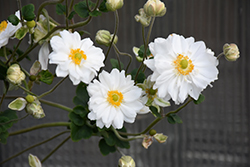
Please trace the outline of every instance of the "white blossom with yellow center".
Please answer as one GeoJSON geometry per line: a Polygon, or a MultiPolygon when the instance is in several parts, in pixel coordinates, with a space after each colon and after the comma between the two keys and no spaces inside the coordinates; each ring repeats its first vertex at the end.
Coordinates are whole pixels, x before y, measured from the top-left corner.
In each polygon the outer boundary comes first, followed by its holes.
{"type": "Polygon", "coordinates": [[[56,75],[59,77],[65,77],[69,74],[69,77],[75,86],[81,82],[81,81],[87,84],[91,82],[91,81],[97,74],[100,68],[104,66],[103,62],[105,57],[101,48],[93,46],[93,42],[88,38],[82,40],[78,32],[71,33],[71,32],[65,30],[60,32],[60,36],[56,36],[52,37],[51,41],[50,41],[53,52],[49,56],[49,63],[58,65],[56,69],[56,75]]]}
{"type": "MultiPolygon", "coordinates": [[[[19,22],[17,26],[12,25],[9,21],[6,21],[4,20],[0,22],[0,49],[3,46],[7,45],[10,37],[12,37],[18,29],[22,26],[19,22]]],[[[20,19],[20,12],[18,11],[14,14],[20,19]]]]}
{"type": "Polygon", "coordinates": [[[99,76],[99,81],[95,79],[87,88],[90,97],[89,102],[89,110],[91,111],[88,115],[89,120],[96,120],[96,125],[101,128],[105,127],[109,128],[111,125],[117,129],[122,129],[124,121],[129,123],[133,123],[137,114],[143,108],[143,104],[140,101],[140,97],[143,91],[139,87],[135,86],[133,81],[130,75],[126,76],[124,71],[119,72],[117,69],[114,69],[109,73],[105,71],[102,71],[99,76]]]}
{"type": "Polygon", "coordinates": [[[195,42],[193,37],[185,38],[182,36],[176,34],[172,34],[166,39],[160,38],[156,38],[153,42],[149,44],[150,51],[154,55],[154,59],[148,59],[143,62],[153,71],[151,81],[155,82],[153,89],[158,89],[158,93],[159,97],[168,99],[172,98],[172,99],[176,104],[183,103],[188,96],[190,96],[196,100],[197,100],[202,90],[203,90],[212,82],[216,80],[219,73],[217,67],[218,63],[216,58],[211,50],[206,48],[205,43],[201,41],[195,42]]]}

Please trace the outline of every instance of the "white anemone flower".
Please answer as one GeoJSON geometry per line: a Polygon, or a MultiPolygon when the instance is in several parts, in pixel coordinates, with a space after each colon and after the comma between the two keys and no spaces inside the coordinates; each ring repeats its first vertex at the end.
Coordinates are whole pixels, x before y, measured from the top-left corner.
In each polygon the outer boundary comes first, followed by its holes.
{"type": "MultiPolygon", "coordinates": [[[[3,20],[5,21],[0,22],[0,49],[3,46],[7,45],[10,37],[12,37],[19,28],[22,27],[22,24],[19,22],[16,26],[12,25],[13,24],[8,21],[7,21],[3,20]]],[[[18,10],[16,13],[15,11],[15,15],[20,19],[20,13],[18,10]]]]}
{"type": "Polygon", "coordinates": [[[124,71],[119,72],[117,69],[114,69],[109,73],[105,71],[102,71],[99,76],[99,81],[95,79],[87,88],[90,97],[89,102],[89,110],[91,111],[88,115],[89,120],[96,120],[96,125],[101,128],[105,127],[109,128],[111,125],[117,129],[122,129],[124,121],[129,123],[133,123],[137,114],[143,108],[143,104],[141,103],[140,98],[142,91],[138,86],[134,86],[134,81],[132,80],[130,75],[126,76],[124,71]]]}
{"type": "Polygon", "coordinates": [[[87,84],[91,82],[91,81],[97,74],[100,68],[104,66],[103,62],[105,57],[101,48],[93,46],[93,42],[88,37],[82,40],[78,32],[72,33],[66,30],[60,32],[60,36],[53,36],[50,42],[53,52],[49,56],[49,64],[57,64],[56,73],[57,77],[65,77],[69,74],[69,77],[75,86],[81,81],[87,84]]]}
{"type": "Polygon", "coordinates": [[[202,41],[195,42],[193,37],[185,38],[182,36],[176,34],[172,34],[166,39],[160,38],[156,38],[153,42],[149,44],[149,48],[151,52],[154,56],[154,59],[148,59],[143,62],[153,71],[151,80],[155,82],[153,88],[158,90],[158,95],[163,98],[169,99],[171,98],[177,104],[183,103],[188,96],[190,96],[194,99],[197,100],[201,92],[212,82],[218,79],[217,77],[219,72],[217,68],[218,62],[214,54],[211,50],[206,48],[205,43],[202,41]]]}

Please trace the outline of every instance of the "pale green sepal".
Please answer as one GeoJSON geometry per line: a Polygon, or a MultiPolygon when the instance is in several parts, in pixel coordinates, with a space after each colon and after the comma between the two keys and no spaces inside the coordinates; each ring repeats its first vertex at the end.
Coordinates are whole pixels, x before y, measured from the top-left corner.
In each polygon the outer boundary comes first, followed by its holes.
{"type": "Polygon", "coordinates": [[[158,105],[162,107],[165,107],[170,106],[170,102],[164,100],[164,99],[157,97],[154,99],[154,102],[158,105]]]}
{"type": "Polygon", "coordinates": [[[20,40],[25,37],[25,36],[28,32],[30,30],[26,27],[22,27],[18,29],[15,33],[15,38],[16,38],[20,40]]]}
{"type": "Polygon", "coordinates": [[[27,103],[27,101],[23,98],[19,98],[21,97],[18,98],[11,102],[8,106],[9,109],[13,110],[20,111],[24,109],[27,103]]]}
{"type": "Polygon", "coordinates": [[[168,137],[168,136],[162,134],[162,133],[158,133],[153,136],[159,143],[163,143],[166,142],[166,141],[168,137]]]}

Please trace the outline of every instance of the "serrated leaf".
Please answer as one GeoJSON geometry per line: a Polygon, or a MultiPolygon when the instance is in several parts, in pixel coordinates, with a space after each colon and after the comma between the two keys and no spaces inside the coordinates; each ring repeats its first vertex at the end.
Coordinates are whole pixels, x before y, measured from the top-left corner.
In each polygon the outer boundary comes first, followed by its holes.
{"type": "Polygon", "coordinates": [[[198,104],[202,103],[205,99],[205,96],[201,94],[200,95],[198,99],[199,100],[194,100],[194,103],[198,105],[198,104]]]}
{"type": "Polygon", "coordinates": [[[80,106],[76,106],[73,110],[74,113],[79,115],[83,118],[86,117],[87,113],[88,115],[88,111],[86,111],[84,107],[80,106]]]}
{"type": "Polygon", "coordinates": [[[56,12],[58,15],[62,15],[66,13],[66,6],[61,4],[57,4],[56,7],[56,12]]]}
{"type": "Polygon", "coordinates": [[[89,16],[89,10],[85,1],[83,1],[79,2],[79,3],[74,5],[74,9],[75,11],[80,17],[85,18],[89,16]]]}
{"type": "Polygon", "coordinates": [[[93,17],[96,17],[101,15],[102,13],[100,11],[96,10],[89,13],[89,15],[93,17]]]}
{"type": "Polygon", "coordinates": [[[106,7],[106,0],[102,0],[104,1],[100,4],[99,9],[101,12],[108,12],[108,9],[106,7]]]}
{"type": "Polygon", "coordinates": [[[110,146],[114,146],[116,143],[116,138],[115,134],[111,131],[106,132],[108,131],[103,131],[102,136],[103,136],[106,143],[110,146]]]}
{"type": "Polygon", "coordinates": [[[8,17],[8,21],[14,25],[15,26],[17,26],[20,21],[18,17],[15,15],[13,14],[8,17]]]}
{"type": "Polygon", "coordinates": [[[34,20],[35,16],[36,17],[34,13],[35,8],[33,4],[29,4],[27,5],[22,7],[22,10],[21,8],[23,18],[27,21],[30,21],[34,20]]]}
{"type": "Polygon", "coordinates": [[[83,99],[81,99],[76,96],[73,98],[73,103],[77,106],[84,106],[87,104],[81,100],[83,99]]]}
{"type": "Polygon", "coordinates": [[[80,126],[84,125],[84,119],[79,115],[73,112],[70,112],[68,115],[72,123],[73,122],[75,125],[80,126]]]}
{"type": "MultiPolygon", "coordinates": [[[[111,58],[110,60],[112,67],[112,68],[116,68],[120,70],[120,66],[119,65],[118,60],[114,59],[111,58]]],[[[121,67],[121,70],[124,69],[124,65],[121,61],[120,63],[121,67]]]]}
{"type": "Polygon", "coordinates": [[[156,107],[152,106],[149,107],[149,108],[151,111],[155,116],[160,118],[161,117],[162,117],[158,111],[158,109],[156,107]]]}
{"type": "Polygon", "coordinates": [[[82,105],[83,107],[87,106],[87,103],[89,99],[89,96],[87,90],[86,84],[85,84],[81,82],[77,87],[76,90],[76,94],[77,98],[81,100],[82,101],[82,105]]]}
{"type": "Polygon", "coordinates": [[[80,140],[84,138],[85,139],[87,139],[91,137],[92,135],[92,129],[86,125],[80,126],[75,125],[72,121],[70,125],[71,133],[71,139],[75,142],[80,140]]]}
{"type": "Polygon", "coordinates": [[[108,155],[108,154],[116,151],[116,148],[114,146],[110,146],[106,143],[104,139],[101,139],[99,142],[99,148],[101,152],[104,156],[108,155]]]}
{"type": "Polygon", "coordinates": [[[3,131],[5,132],[0,132],[0,143],[6,144],[7,143],[7,139],[9,135],[8,131],[3,131]]]}
{"type": "Polygon", "coordinates": [[[73,11],[69,14],[68,19],[69,20],[71,20],[76,13],[77,12],[73,11]]]}
{"type": "Polygon", "coordinates": [[[54,77],[54,75],[50,72],[47,70],[43,70],[38,73],[39,79],[39,81],[43,82],[50,85],[51,84],[52,84],[54,77]]]}
{"type": "MultiPolygon", "coordinates": [[[[143,83],[145,79],[146,78],[144,73],[141,71],[140,71],[137,77],[136,82],[139,83],[143,83]]],[[[134,80],[137,73],[138,69],[134,69],[131,73],[132,79],[134,80]]]]}

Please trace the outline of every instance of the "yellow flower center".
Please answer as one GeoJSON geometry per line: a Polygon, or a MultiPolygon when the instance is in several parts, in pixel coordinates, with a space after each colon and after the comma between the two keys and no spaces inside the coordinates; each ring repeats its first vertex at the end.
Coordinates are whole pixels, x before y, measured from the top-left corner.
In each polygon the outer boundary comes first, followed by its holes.
{"type": "Polygon", "coordinates": [[[122,93],[117,91],[118,90],[113,90],[115,91],[108,91],[108,92],[107,96],[108,94],[107,100],[109,103],[115,107],[119,107],[123,99],[123,95],[122,93]]]}
{"type": "Polygon", "coordinates": [[[175,69],[177,69],[179,73],[183,75],[187,75],[192,72],[192,71],[194,67],[193,62],[192,64],[192,60],[189,59],[188,56],[185,56],[181,54],[179,54],[177,58],[174,62],[175,66],[175,69]]]}
{"type": "Polygon", "coordinates": [[[71,58],[73,62],[77,65],[81,65],[80,64],[83,58],[85,61],[87,58],[88,57],[84,54],[84,50],[83,52],[82,50],[78,48],[79,49],[71,49],[70,53],[69,58],[71,58]]]}
{"type": "Polygon", "coordinates": [[[2,21],[0,24],[0,33],[6,29],[8,24],[6,21],[2,21]]]}

